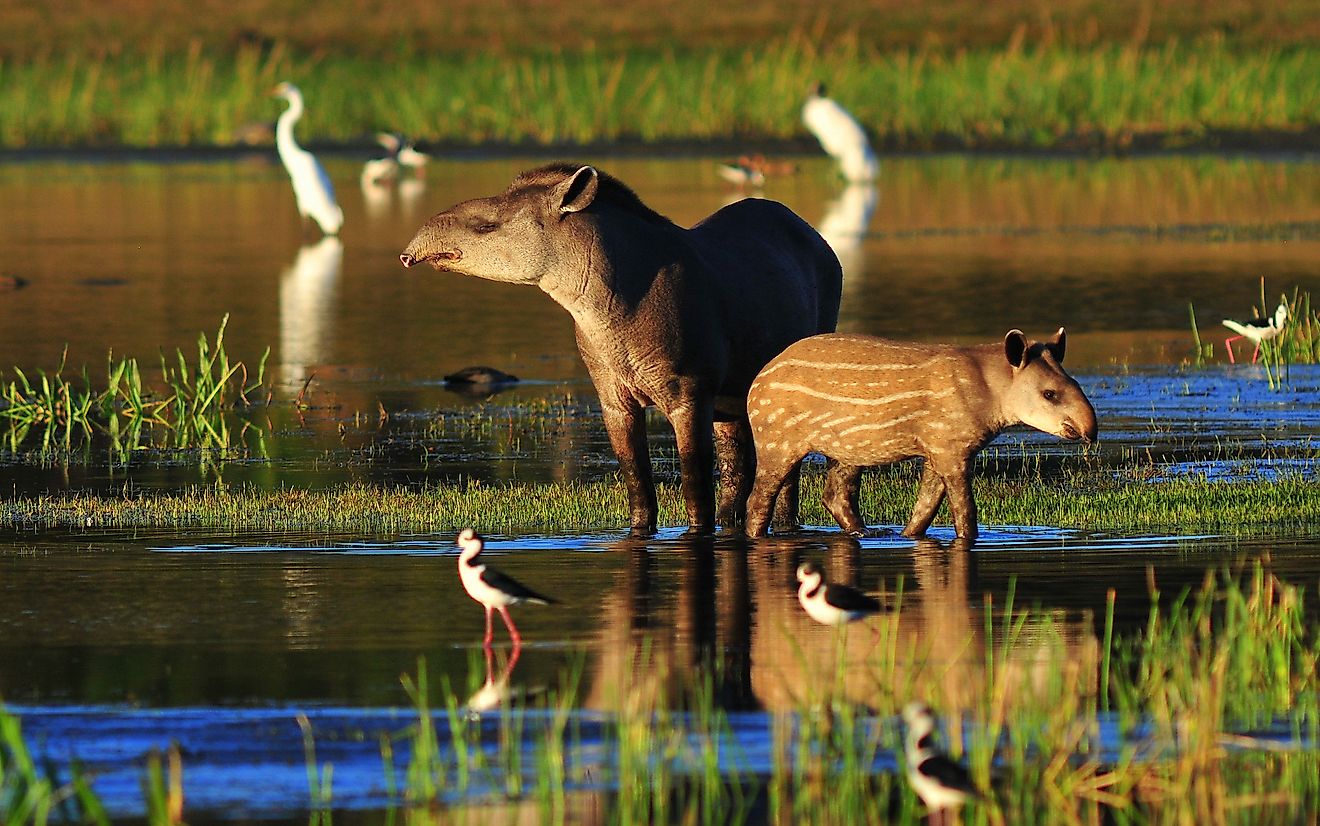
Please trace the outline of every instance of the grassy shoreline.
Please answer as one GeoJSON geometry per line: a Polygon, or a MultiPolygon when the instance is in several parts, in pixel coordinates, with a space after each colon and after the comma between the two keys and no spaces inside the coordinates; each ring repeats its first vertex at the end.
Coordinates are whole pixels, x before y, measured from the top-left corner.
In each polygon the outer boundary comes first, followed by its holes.
{"type": "MultiPolygon", "coordinates": [[[[74,492],[12,497],[0,502],[0,521],[17,530],[155,529],[368,534],[447,532],[473,525],[488,533],[574,533],[627,529],[626,500],[621,482],[591,482],[485,485],[479,483],[434,485],[419,489],[354,484],[322,490],[197,487],[180,493],[115,496],[74,492]]],[[[1154,482],[1141,480],[1119,481],[1099,475],[1050,484],[1030,479],[983,478],[976,481],[981,523],[1134,532],[1171,531],[1246,531],[1267,527],[1273,531],[1308,532],[1320,523],[1320,487],[1300,475],[1267,482],[1213,482],[1196,479],[1154,482]]],[[[861,507],[869,524],[900,525],[907,520],[915,491],[913,480],[869,473],[863,485],[861,507]]],[[[801,516],[805,524],[834,525],[820,503],[821,475],[805,474],[801,516]]],[[[661,526],[685,525],[678,487],[666,483],[659,486],[661,526]]]]}
{"type": "Polygon", "coordinates": [[[810,83],[823,78],[884,149],[1076,149],[1105,150],[1210,147],[1247,142],[1298,146],[1320,127],[1320,48],[1304,45],[1239,49],[1214,36],[1156,44],[1026,45],[1019,43],[952,51],[919,47],[884,52],[845,38],[821,49],[802,31],[756,47],[681,51],[670,48],[620,52],[413,54],[398,58],[322,53],[299,54],[278,47],[248,46],[229,54],[204,52],[97,55],[48,54],[0,64],[0,147],[203,147],[232,145],[240,126],[273,120],[281,108],[263,95],[277,80],[290,79],[301,85],[310,106],[298,133],[304,144],[356,143],[384,127],[405,132],[424,143],[454,147],[489,145],[574,146],[618,143],[727,142],[738,144],[811,140],[798,120],[803,96],[810,83]]]}

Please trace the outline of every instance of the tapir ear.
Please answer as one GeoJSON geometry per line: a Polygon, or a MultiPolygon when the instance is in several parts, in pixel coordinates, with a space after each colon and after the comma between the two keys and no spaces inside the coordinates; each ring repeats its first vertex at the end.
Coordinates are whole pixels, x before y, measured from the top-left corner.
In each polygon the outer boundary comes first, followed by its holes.
{"type": "Polygon", "coordinates": [[[1052,341],[1046,345],[1057,364],[1062,364],[1065,355],[1066,345],[1066,335],[1064,327],[1060,327],[1056,333],[1052,341]]]}
{"type": "Polygon", "coordinates": [[[558,203],[558,211],[562,214],[582,211],[590,205],[596,196],[599,185],[599,175],[592,166],[583,166],[563,182],[556,186],[552,194],[552,203],[558,203]]]}
{"type": "Polygon", "coordinates": [[[1026,362],[1028,351],[1028,342],[1023,332],[1014,328],[1008,332],[1004,340],[1005,352],[1008,362],[1015,368],[1023,367],[1026,362]]]}

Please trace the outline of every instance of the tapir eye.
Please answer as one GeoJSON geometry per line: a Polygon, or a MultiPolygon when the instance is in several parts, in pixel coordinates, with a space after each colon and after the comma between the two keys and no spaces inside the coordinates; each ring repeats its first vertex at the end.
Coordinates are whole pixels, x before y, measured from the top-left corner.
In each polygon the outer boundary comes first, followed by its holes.
{"type": "Polygon", "coordinates": [[[1052,402],[1057,401],[1057,392],[1052,389],[1046,389],[1042,394],[1045,400],[1052,402]]]}
{"type": "Polygon", "coordinates": [[[498,224],[493,222],[486,222],[478,224],[474,227],[474,231],[479,234],[487,234],[498,229],[498,224]]]}

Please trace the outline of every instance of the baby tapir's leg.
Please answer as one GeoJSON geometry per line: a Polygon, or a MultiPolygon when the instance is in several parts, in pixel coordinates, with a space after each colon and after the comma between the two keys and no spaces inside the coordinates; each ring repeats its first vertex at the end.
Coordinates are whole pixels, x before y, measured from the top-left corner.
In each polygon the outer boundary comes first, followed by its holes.
{"type": "Polygon", "coordinates": [[[910,520],[902,533],[909,537],[921,537],[925,535],[946,495],[944,479],[934,469],[930,460],[926,458],[916,500],[910,520]]]}
{"type": "Polygon", "coordinates": [[[796,530],[799,526],[799,488],[801,465],[801,459],[793,464],[784,481],[774,502],[774,510],[773,527],[779,531],[787,531],[796,530]]]}
{"type": "Polygon", "coordinates": [[[776,510],[776,496],[781,500],[792,497],[795,513],[797,493],[796,479],[800,457],[781,452],[761,451],[756,458],[756,468],[755,481],[747,503],[746,534],[752,537],[765,537],[770,521],[772,508],[776,510]],[[791,479],[795,484],[785,484],[791,479]]]}
{"type": "Polygon", "coordinates": [[[828,457],[823,500],[826,508],[836,520],[845,533],[855,536],[864,536],[866,532],[865,525],[859,513],[858,502],[860,483],[863,467],[845,464],[828,457]]]}

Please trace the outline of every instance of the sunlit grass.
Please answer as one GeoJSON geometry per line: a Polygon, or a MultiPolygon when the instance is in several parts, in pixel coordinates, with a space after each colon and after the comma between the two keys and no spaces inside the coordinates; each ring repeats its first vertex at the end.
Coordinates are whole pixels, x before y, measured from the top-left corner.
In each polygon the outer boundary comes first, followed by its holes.
{"type": "Polygon", "coordinates": [[[1166,147],[1207,141],[1216,133],[1290,132],[1317,127],[1314,101],[1320,98],[1320,50],[1304,47],[1236,49],[1213,37],[1156,44],[1034,45],[1015,39],[1001,48],[876,50],[855,38],[840,38],[823,47],[804,29],[756,46],[692,51],[676,48],[516,52],[412,53],[404,59],[359,57],[344,53],[303,55],[281,48],[242,47],[232,56],[200,50],[107,56],[49,54],[5,66],[0,92],[0,144],[5,146],[224,145],[248,121],[273,121],[281,108],[264,94],[277,80],[291,79],[302,87],[310,108],[299,132],[305,143],[359,141],[387,125],[426,142],[460,145],[750,139],[808,139],[798,117],[809,84],[821,78],[883,146],[917,148],[935,145],[1122,148],[1151,140],[1166,147]]]}
{"type": "Polygon", "coordinates": [[[105,386],[97,387],[84,366],[79,380],[67,378],[63,362],[49,373],[39,369],[30,376],[18,367],[13,368],[14,379],[0,385],[0,436],[14,454],[35,442],[44,453],[56,450],[69,452],[86,444],[94,432],[107,435],[113,454],[122,462],[135,450],[157,445],[178,448],[228,448],[236,438],[226,414],[237,408],[252,406],[249,396],[262,388],[269,347],[251,375],[243,361],[231,361],[223,343],[228,314],[222,320],[213,341],[205,333],[198,337],[195,363],[178,349],[171,360],[160,354],[160,389],[154,390],[147,385],[137,359],[108,356],[105,386]],[[164,435],[153,441],[153,433],[164,435]]]}
{"type": "MultiPolygon", "coordinates": [[[[26,529],[87,528],[208,528],[243,531],[379,533],[455,531],[470,525],[491,533],[577,533],[628,528],[625,490],[619,481],[484,484],[474,480],[460,484],[431,484],[416,488],[351,484],[323,490],[196,487],[180,493],[107,496],[73,492],[11,497],[0,503],[0,520],[26,529]]],[[[1224,482],[1194,478],[1153,482],[1137,469],[1122,479],[1109,472],[1074,475],[1063,481],[986,477],[975,482],[981,524],[1052,526],[1064,529],[1119,531],[1248,531],[1268,526],[1273,531],[1308,531],[1320,522],[1320,487],[1307,477],[1286,475],[1274,481],[1224,482]]],[[[869,524],[902,526],[909,516],[916,487],[915,475],[878,473],[865,475],[860,508],[869,524]]],[[[820,502],[821,474],[805,474],[801,517],[804,524],[834,525],[820,502]]],[[[660,525],[683,526],[686,516],[676,484],[659,484],[660,525]]]]}

